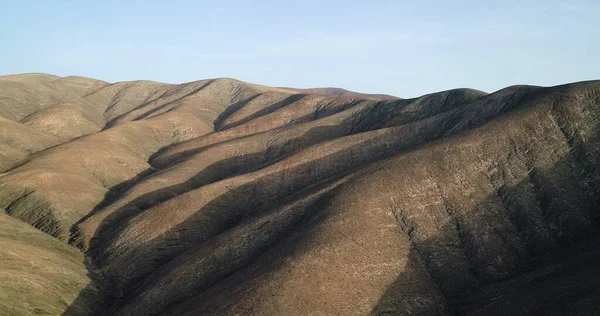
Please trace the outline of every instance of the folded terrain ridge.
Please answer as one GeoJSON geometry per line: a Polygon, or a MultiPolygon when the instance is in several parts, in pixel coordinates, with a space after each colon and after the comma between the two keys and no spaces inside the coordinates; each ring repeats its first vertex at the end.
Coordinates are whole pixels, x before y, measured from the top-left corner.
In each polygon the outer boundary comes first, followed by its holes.
{"type": "Polygon", "coordinates": [[[329,88],[317,89],[273,88],[226,78],[202,80],[181,84],[140,81],[110,83],[85,77],[61,77],[44,74],[0,76],[0,223],[0,315],[470,315],[590,315],[600,313],[600,81],[577,82],[553,87],[513,86],[491,93],[470,89],[454,89],[408,99],[329,88]]]}

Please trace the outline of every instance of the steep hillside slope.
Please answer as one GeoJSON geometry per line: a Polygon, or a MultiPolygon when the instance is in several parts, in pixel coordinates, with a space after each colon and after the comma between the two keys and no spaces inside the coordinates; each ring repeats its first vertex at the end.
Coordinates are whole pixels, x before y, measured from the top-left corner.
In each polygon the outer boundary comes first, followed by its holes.
{"type": "Polygon", "coordinates": [[[13,231],[1,236],[10,247],[0,266],[11,281],[0,283],[0,291],[26,297],[28,304],[0,305],[0,311],[17,314],[36,309],[52,314],[157,315],[504,315],[512,314],[589,315],[600,309],[600,225],[600,80],[553,87],[512,86],[490,94],[470,89],[448,90],[412,99],[378,100],[366,95],[335,95],[261,86],[228,79],[203,80],[179,85],[142,81],[110,84],[83,78],[27,75],[0,77],[0,94],[7,100],[0,130],[4,127],[0,181],[0,208],[13,231]],[[66,286],[50,272],[16,262],[40,253],[75,279],[66,286]],[[23,291],[16,275],[35,277],[38,281],[23,291]],[[14,230],[35,231],[29,224],[42,231],[30,238],[14,230]],[[22,256],[10,259],[11,247],[23,249],[22,256]],[[49,298],[64,292],[63,301],[49,298]],[[57,284],[49,293],[49,287],[35,284],[57,284]]]}

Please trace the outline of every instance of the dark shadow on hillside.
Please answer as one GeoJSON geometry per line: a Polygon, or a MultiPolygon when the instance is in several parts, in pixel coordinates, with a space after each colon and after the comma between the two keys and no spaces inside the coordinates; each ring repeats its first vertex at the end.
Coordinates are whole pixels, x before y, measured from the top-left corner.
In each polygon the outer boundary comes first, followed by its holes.
{"type": "Polygon", "coordinates": [[[376,101],[355,100],[351,100],[353,101],[343,103],[339,105],[332,101],[327,103],[319,104],[313,112],[297,118],[292,121],[286,126],[304,123],[317,120],[321,118],[327,117],[344,111],[348,109],[353,108],[359,105],[364,103],[371,104],[376,104],[376,101]]]}
{"type": "Polygon", "coordinates": [[[249,98],[240,101],[235,103],[224,109],[224,111],[220,114],[218,116],[213,123],[214,129],[214,131],[219,131],[221,128],[225,120],[230,116],[242,108],[250,102],[260,96],[260,93],[249,98]]]}
{"type": "MultiPolygon", "coordinates": [[[[471,221],[469,213],[455,212],[449,208],[454,220],[440,229],[441,234],[432,239],[412,243],[414,251],[423,263],[432,279],[444,294],[452,315],[596,315],[600,310],[600,184],[597,167],[590,166],[573,152],[569,159],[563,159],[548,171],[531,171],[530,176],[513,187],[500,182],[496,193],[477,205],[474,210],[484,211],[493,205],[500,206],[515,231],[494,231],[499,237],[497,243],[489,242],[484,246],[488,249],[507,249],[510,256],[504,256],[504,265],[497,265],[497,275],[489,274],[486,265],[495,263],[477,261],[478,249],[477,244],[483,237],[483,228],[479,233],[471,221]],[[459,266],[452,264],[458,262],[441,258],[443,253],[434,251],[449,238],[448,233],[459,235],[461,251],[456,253],[447,252],[448,258],[461,257],[464,262],[459,266]],[[549,178],[558,175],[568,175],[560,186],[553,185],[549,178]],[[583,180],[596,179],[592,184],[583,180]],[[529,205],[537,205],[534,209],[529,205]],[[534,200],[528,200],[532,195],[534,200]]],[[[408,276],[400,274],[395,282],[391,284],[372,311],[372,315],[403,315],[403,282],[408,276]]],[[[418,224],[397,215],[400,228],[409,234],[418,224]]],[[[488,225],[494,225],[495,218],[490,214],[488,225]]]]}
{"type": "Polygon", "coordinates": [[[79,220],[71,227],[70,236],[68,243],[81,249],[84,249],[83,245],[79,244],[78,238],[81,238],[80,232],[78,230],[78,225],[91,217],[96,214],[102,209],[115,201],[119,198],[128,190],[141,180],[155,172],[152,168],[148,168],[134,177],[122,182],[115,186],[111,187],[105,195],[102,201],[95,206],[88,214],[84,216],[79,220]]]}
{"type": "Polygon", "coordinates": [[[510,279],[479,288],[476,292],[457,303],[459,315],[483,316],[490,315],[599,315],[600,308],[600,235],[580,241],[567,248],[543,256],[534,261],[532,269],[523,274],[510,279]],[[537,260],[545,262],[537,264],[537,260]]]}
{"type": "Polygon", "coordinates": [[[254,119],[271,113],[282,108],[291,104],[299,101],[307,96],[303,94],[294,94],[280,101],[270,105],[244,118],[230,124],[224,125],[226,118],[224,118],[217,131],[225,130],[241,125],[254,119]]]}
{"type": "MultiPolygon", "coordinates": [[[[207,82],[198,87],[192,91],[183,95],[176,99],[165,103],[155,108],[145,112],[132,119],[133,121],[142,119],[150,115],[155,112],[165,108],[187,97],[197,93],[207,87],[215,81],[213,80],[208,80],[207,82]]],[[[131,113],[144,107],[156,101],[162,97],[160,97],[143,103],[135,108],[112,119],[106,123],[102,130],[110,129],[113,126],[124,117],[131,113]]],[[[111,108],[109,107],[107,110],[111,108]]]]}
{"type": "MultiPolygon", "coordinates": [[[[257,132],[241,136],[219,140],[213,143],[173,154],[160,160],[169,161],[157,163],[155,159],[164,154],[167,150],[176,145],[170,145],[162,148],[150,157],[149,161],[152,165],[163,169],[186,160],[201,152],[205,151],[209,149],[231,141],[237,141],[249,138],[258,134],[272,132],[276,130],[282,130],[294,125],[317,120],[324,117],[329,116],[354,107],[366,101],[362,100],[357,101],[353,100],[348,102],[339,103],[331,102],[321,104],[311,113],[301,117],[285,125],[269,130],[257,132]]],[[[282,106],[277,105],[277,109],[288,105],[298,101],[301,95],[294,95],[292,100],[286,99],[280,102],[289,103],[282,106]]],[[[226,130],[236,126],[241,125],[245,122],[237,122],[225,128],[220,127],[218,130],[226,130]]],[[[218,131],[201,136],[206,138],[215,137],[218,131]]],[[[262,114],[256,117],[267,115],[272,112],[262,114]]],[[[374,103],[374,101],[367,101],[370,103],[374,103]]]]}
{"type": "Polygon", "coordinates": [[[107,304],[111,304],[110,297],[110,286],[104,282],[100,276],[98,271],[91,266],[88,258],[84,259],[87,270],[87,275],[91,281],[89,285],[79,293],[78,297],[70,304],[62,315],[65,316],[89,316],[98,315],[102,310],[106,308],[107,304]]]}

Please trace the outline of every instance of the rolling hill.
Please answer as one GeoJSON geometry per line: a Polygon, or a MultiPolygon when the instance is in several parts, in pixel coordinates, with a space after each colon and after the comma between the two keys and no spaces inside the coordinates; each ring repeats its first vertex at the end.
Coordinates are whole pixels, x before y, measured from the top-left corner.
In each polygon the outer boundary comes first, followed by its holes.
{"type": "Polygon", "coordinates": [[[438,92],[411,99],[357,93],[337,88],[298,89],[268,87],[226,78],[203,80],[177,85],[148,81],[110,83],[89,78],[26,74],[0,77],[0,209],[0,314],[107,315],[587,315],[600,313],[600,81],[579,82],[553,87],[513,86],[491,93],[465,88],[438,92]]]}

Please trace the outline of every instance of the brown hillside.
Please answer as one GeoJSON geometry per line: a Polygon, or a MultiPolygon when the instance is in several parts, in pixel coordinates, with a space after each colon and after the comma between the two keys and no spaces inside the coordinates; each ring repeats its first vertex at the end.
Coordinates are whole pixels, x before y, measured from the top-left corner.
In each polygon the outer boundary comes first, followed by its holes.
{"type": "Polygon", "coordinates": [[[454,89],[405,100],[333,89],[303,90],[267,87],[224,78],[174,85],[148,81],[109,83],[87,78],[28,74],[0,77],[0,206],[5,212],[0,217],[0,314],[113,315],[594,315],[600,308],[600,80],[553,87],[512,86],[490,94],[470,89],[454,89]]]}

